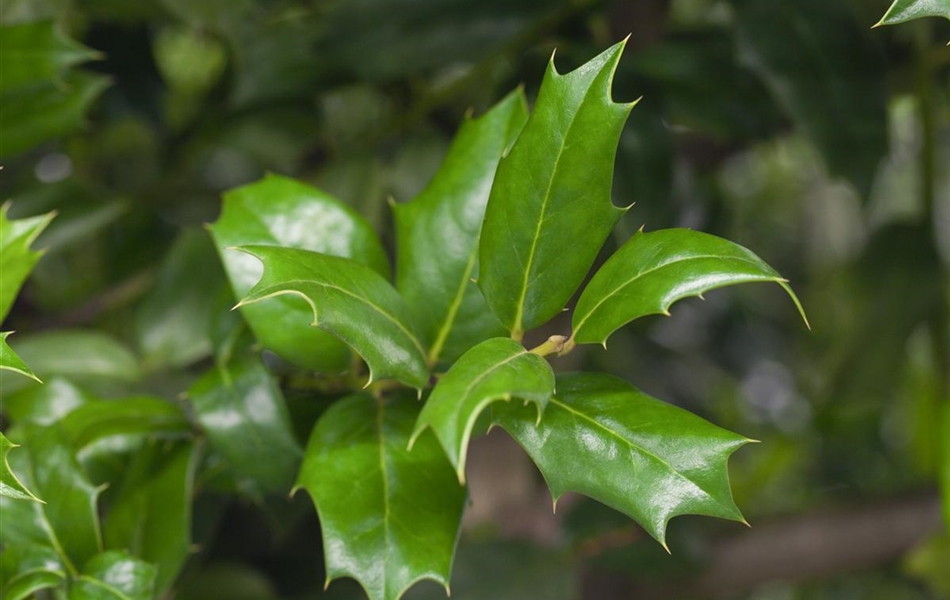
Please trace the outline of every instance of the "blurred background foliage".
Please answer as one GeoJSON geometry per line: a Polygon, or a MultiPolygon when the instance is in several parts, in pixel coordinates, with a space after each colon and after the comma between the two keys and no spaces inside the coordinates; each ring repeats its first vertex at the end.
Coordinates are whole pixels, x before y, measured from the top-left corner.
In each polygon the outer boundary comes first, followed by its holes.
{"type": "MultiPolygon", "coordinates": [[[[736,455],[731,471],[737,502],[755,528],[693,518],[673,521],[670,558],[625,519],[591,501],[576,499],[559,509],[552,532],[508,527],[504,511],[549,511],[540,493],[527,508],[506,505],[464,530],[453,578],[453,598],[542,598],[927,599],[950,597],[950,540],[938,498],[940,476],[950,483],[950,46],[950,23],[934,19],[871,30],[890,2],[881,0],[145,0],[0,0],[3,26],[34,23],[34,38],[61,49],[62,60],[47,72],[6,70],[0,90],[0,182],[13,219],[57,210],[58,215],[35,245],[47,249],[7,321],[17,351],[48,386],[4,376],[4,418],[53,417],[84,393],[108,398],[142,392],[173,399],[196,384],[235,319],[219,259],[203,225],[218,217],[221,192],[273,172],[302,178],[360,209],[392,248],[389,198],[408,202],[427,184],[466,112],[479,113],[518,84],[532,97],[553,50],[563,73],[631,32],[614,86],[618,101],[643,97],[624,131],[616,163],[615,204],[635,204],[608,245],[611,251],[637,229],[686,226],[718,234],[752,249],[790,279],[809,313],[813,331],[805,331],[777,287],[734,287],[676,305],[672,318],[649,318],[614,335],[608,350],[576,351],[559,366],[610,370],[657,396],[763,442],[736,455]]],[[[185,599],[359,598],[351,581],[324,588],[318,525],[306,498],[228,493],[210,453],[203,458],[194,483],[193,541],[203,550],[187,561],[173,597],[185,599]]],[[[180,485],[191,461],[167,445],[129,462],[80,457],[94,482],[114,481],[99,502],[119,504],[134,486],[180,485]]],[[[301,441],[321,408],[276,364],[301,441]]],[[[440,598],[441,589],[422,583],[409,598],[440,598]]],[[[523,475],[540,490],[537,473],[523,475]]]]}

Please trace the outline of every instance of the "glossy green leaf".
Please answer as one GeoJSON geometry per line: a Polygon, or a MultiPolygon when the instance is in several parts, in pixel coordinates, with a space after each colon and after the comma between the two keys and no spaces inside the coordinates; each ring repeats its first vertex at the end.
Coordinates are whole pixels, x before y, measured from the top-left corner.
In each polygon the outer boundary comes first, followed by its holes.
{"type": "Polygon", "coordinates": [[[478,239],[492,183],[498,163],[517,137],[527,119],[527,110],[521,90],[511,94],[479,119],[467,119],[460,129],[439,171],[423,192],[410,203],[393,205],[399,246],[397,256],[397,288],[410,305],[425,336],[430,342],[428,357],[431,365],[441,358],[451,362],[472,346],[490,337],[504,334],[504,329],[488,308],[480,291],[472,280],[477,274],[478,239]]]}
{"type": "Polygon", "coordinates": [[[635,319],[652,314],[669,314],[668,309],[675,301],[691,296],[701,296],[706,291],[735,284],[753,282],[776,282],[789,294],[804,318],[804,313],[796,296],[783,278],[751,251],[729,241],[709,234],[685,229],[668,229],[648,233],[638,232],[607,260],[590,281],[579,299],[573,315],[573,339],[579,343],[603,343],[617,329],[635,319]]]}
{"type": "Polygon", "coordinates": [[[931,17],[942,17],[950,20],[950,0],[895,0],[876,26],[897,24],[920,18],[931,17]]]}
{"type": "MultiPolygon", "coordinates": [[[[0,556],[0,594],[5,598],[17,590],[21,590],[50,580],[49,574],[55,575],[61,583],[67,574],[65,565],[54,549],[48,545],[25,540],[18,540],[14,545],[3,539],[4,546],[0,556]],[[46,576],[34,575],[39,573],[46,573],[46,576]],[[18,584],[19,579],[25,580],[18,584]]],[[[4,518],[14,518],[23,513],[14,512],[10,513],[3,511],[4,518]]],[[[16,503],[11,506],[18,506],[27,503],[16,503]]],[[[6,535],[0,531],[0,540],[6,535]]],[[[27,507],[20,506],[19,510],[27,510],[27,507]]]]}
{"type": "Polygon", "coordinates": [[[776,102],[800,129],[821,150],[830,173],[850,179],[864,199],[868,196],[878,165],[888,151],[885,82],[881,53],[844,0],[800,0],[776,3],[771,0],[733,0],[741,58],[768,86],[776,102]]]}
{"type": "Polygon", "coordinates": [[[79,406],[92,400],[87,394],[66,380],[59,377],[55,377],[45,382],[43,386],[33,386],[3,398],[3,410],[10,420],[17,423],[22,422],[31,422],[44,425],[56,423],[79,406]]]}
{"type": "Polygon", "coordinates": [[[142,396],[111,400],[97,400],[88,402],[72,411],[61,420],[65,435],[77,450],[103,438],[116,435],[151,434],[176,435],[180,436],[188,434],[191,428],[181,406],[160,398],[142,396]]]}
{"type": "Polygon", "coordinates": [[[31,544],[52,549],[71,573],[78,573],[78,567],[103,550],[97,508],[97,498],[100,490],[91,484],[79,465],[60,427],[53,425],[22,424],[17,427],[14,441],[23,443],[23,447],[8,455],[10,467],[24,485],[45,502],[26,502],[0,495],[0,511],[3,515],[3,526],[0,530],[0,541],[5,545],[31,544]]]}
{"type": "Polygon", "coordinates": [[[319,515],[324,541],[327,581],[346,576],[357,579],[371,600],[397,600],[408,588],[421,579],[431,579],[447,587],[466,494],[434,436],[420,436],[410,453],[407,444],[418,414],[418,403],[411,397],[401,396],[380,400],[366,394],[356,394],[337,402],[321,417],[309,441],[298,482],[311,495],[319,515]]]}
{"type": "Polygon", "coordinates": [[[35,501],[40,501],[37,497],[32,494],[19,480],[10,468],[7,458],[8,452],[18,446],[10,442],[0,431],[0,495],[6,496],[17,499],[35,501]]]}
{"type": "Polygon", "coordinates": [[[7,216],[9,205],[4,205],[0,210],[0,268],[3,274],[3,285],[0,289],[0,323],[6,318],[23,283],[41,256],[41,252],[31,250],[30,246],[50,222],[55,214],[51,213],[40,216],[10,221],[7,216]]]}
{"type": "Polygon", "coordinates": [[[170,444],[166,441],[148,441],[134,458],[119,492],[104,521],[103,532],[108,547],[124,549],[143,560],[156,565],[157,571],[155,586],[156,595],[160,596],[170,585],[178,573],[190,550],[191,544],[191,512],[194,476],[197,456],[197,447],[189,443],[170,444]]]}
{"type": "Polygon", "coordinates": [[[513,403],[493,405],[493,420],[513,436],[539,467],[556,501],[565,491],[576,491],[618,510],[638,522],[652,536],[665,546],[666,525],[671,518],[685,514],[705,515],[740,521],[744,521],[733,501],[728,479],[727,461],[731,453],[751,440],[722,429],[686,411],[650,397],[617,378],[602,374],[571,374],[557,377],[557,396],[550,400],[540,424],[536,425],[536,411],[513,403]]]}
{"type": "Polygon", "coordinates": [[[555,69],[552,56],[533,112],[515,145],[500,163],[490,195],[482,230],[479,251],[480,270],[478,283],[495,315],[516,336],[541,324],[560,312],[585,276],[607,236],[624,212],[611,204],[611,187],[615,152],[623,125],[633,104],[615,104],[610,97],[611,83],[625,43],[619,43],[569,74],[561,75],[555,69]]]}
{"type": "Polygon", "coordinates": [[[58,81],[61,74],[65,69],[75,64],[96,58],[97,53],[70,39],[62,33],[52,21],[37,21],[39,22],[24,23],[0,28],[0,92],[13,88],[41,81],[58,81]]]}
{"type": "Polygon", "coordinates": [[[263,277],[241,302],[240,307],[290,293],[304,298],[311,305],[313,325],[332,333],[352,347],[366,362],[370,371],[370,380],[392,378],[418,389],[426,385],[428,378],[424,347],[419,337],[408,305],[393,287],[377,272],[353,260],[298,249],[263,246],[244,246],[241,250],[259,259],[264,265],[263,277]]]}
{"type": "MultiPolygon", "coordinates": [[[[9,346],[6,341],[7,337],[14,332],[0,332],[0,371],[7,370],[15,372],[40,382],[40,381],[28,366],[9,346]]],[[[0,372],[0,379],[4,375],[0,372]]]]}
{"type": "Polygon", "coordinates": [[[111,550],[94,557],[85,567],[83,572],[70,588],[68,600],[152,600],[156,576],[156,567],[131,556],[124,552],[111,550]]]}
{"type": "Polygon", "coordinates": [[[22,573],[9,581],[2,589],[2,597],[6,600],[24,600],[35,598],[34,594],[42,590],[61,587],[65,582],[65,574],[61,572],[43,569],[38,569],[22,573]]]}
{"type": "MultiPolygon", "coordinates": [[[[227,247],[257,244],[297,248],[350,259],[369,267],[385,277],[389,275],[388,259],[375,233],[365,219],[352,209],[324,192],[286,177],[268,175],[263,180],[225,193],[222,216],[210,227],[237,299],[243,298],[260,278],[263,271],[258,260],[238,252],[226,251],[227,247]]],[[[283,295],[269,302],[243,306],[241,310],[255,334],[264,346],[297,365],[318,370],[337,371],[345,369],[349,361],[349,353],[344,345],[328,333],[308,326],[312,319],[311,309],[302,299],[283,295]]]]}
{"type": "Polygon", "coordinates": [[[294,437],[289,415],[279,385],[256,357],[212,369],[189,390],[188,397],[198,421],[209,438],[211,449],[224,457],[241,491],[255,498],[268,493],[287,493],[291,487],[300,462],[302,452],[294,437]]]}
{"type": "Polygon", "coordinates": [[[478,417],[485,408],[495,401],[517,399],[536,404],[538,421],[554,389],[554,374],[547,360],[526,350],[521,344],[508,338],[494,338],[481,343],[464,354],[439,381],[428,398],[416,424],[411,440],[412,444],[427,427],[431,427],[456,470],[460,483],[465,483],[465,466],[468,444],[478,417]]]}
{"type": "Polygon", "coordinates": [[[0,93],[0,101],[5,109],[0,114],[0,158],[7,157],[30,149],[39,144],[71,133],[83,125],[85,112],[89,106],[104,90],[111,81],[105,76],[82,73],[75,73],[68,76],[60,83],[43,83],[0,93]]]}

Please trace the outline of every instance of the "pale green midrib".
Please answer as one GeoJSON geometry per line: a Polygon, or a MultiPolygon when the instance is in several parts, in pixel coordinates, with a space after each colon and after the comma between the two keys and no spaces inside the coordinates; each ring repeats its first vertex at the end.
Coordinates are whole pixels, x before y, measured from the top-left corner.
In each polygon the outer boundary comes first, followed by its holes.
{"type": "Polygon", "coordinates": [[[383,518],[384,545],[385,549],[382,558],[383,567],[382,580],[382,591],[385,598],[388,591],[388,572],[390,548],[390,514],[389,481],[385,463],[384,409],[383,400],[376,399],[377,415],[377,431],[379,443],[379,464],[383,490],[384,513],[383,518]]]}
{"type": "MultiPolygon", "coordinates": [[[[739,257],[724,257],[720,255],[694,255],[664,262],[638,273],[626,281],[615,287],[615,289],[602,297],[584,316],[574,329],[574,332],[580,331],[589,318],[607,301],[618,294],[637,280],[659,270],[672,265],[692,260],[713,259],[720,259],[737,260],[761,268],[761,265],[751,258],[739,257]]],[[[771,278],[766,281],[781,281],[781,276],[766,275],[771,278]]]]}
{"type": "Polygon", "coordinates": [[[526,350],[523,350],[505,359],[494,364],[486,369],[469,383],[466,387],[459,402],[455,406],[456,409],[452,413],[457,418],[461,411],[462,406],[468,399],[474,387],[498,369],[520,357],[530,353],[526,350]]]}
{"type": "Polygon", "coordinates": [[[653,459],[665,467],[673,474],[677,477],[691,484],[704,493],[706,497],[712,500],[728,512],[733,512],[733,507],[724,504],[717,498],[711,494],[699,484],[677,470],[667,461],[646,449],[633,443],[625,438],[617,432],[583,413],[557,400],[556,397],[551,397],[550,402],[575,416],[588,422],[607,433],[621,442],[633,451],[639,452],[653,459]]]}
{"type": "Polygon", "coordinates": [[[565,133],[562,137],[553,169],[542,202],[541,209],[529,252],[521,289],[516,307],[516,312],[513,327],[513,332],[524,332],[522,322],[530,275],[533,264],[542,224],[544,220],[553,185],[558,173],[560,162],[563,155],[567,140],[570,135],[577,120],[577,116],[586,102],[600,74],[599,72],[593,79],[584,94],[576,110],[572,116],[565,133]]]}
{"type": "Polygon", "coordinates": [[[437,361],[450,332],[464,299],[466,289],[478,255],[478,245],[477,242],[470,255],[462,276],[460,284],[454,297],[449,306],[449,310],[442,325],[439,329],[435,340],[431,346],[427,358],[429,366],[434,365],[437,361]]]}
{"type": "MultiPolygon", "coordinates": [[[[45,504],[34,504],[34,511],[38,513],[40,519],[41,525],[49,538],[55,552],[60,556],[68,572],[73,576],[77,576],[79,572],[75,565],[73,564],[57,536],[55,531],[48,519],[44,508],[45,504]]],[[[28,457],[31,482],[36,483],[36,475],[33,456],[28,457]]],[[[102,541],[100,537],[97,541],[97,548],[100,552],[102,548],[102,541]]]]}

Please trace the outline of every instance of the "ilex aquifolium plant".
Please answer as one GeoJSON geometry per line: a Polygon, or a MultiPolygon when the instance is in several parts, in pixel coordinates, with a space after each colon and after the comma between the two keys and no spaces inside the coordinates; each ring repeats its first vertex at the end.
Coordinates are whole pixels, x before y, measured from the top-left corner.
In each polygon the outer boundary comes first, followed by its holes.
{"type": "Polygon", "coordinates": [[[572,329],[530,350],[522,344],[523,336],[561,312],[587,277],[598,252],[624,212],[610,202],[614,159],[621,130],[633,105],[611,100],[611,82],[624,46],[621,42],[572,72],[560,75],[551,61],[530,116],[522,91],[515,91],[482,116],[463,123],[439,172],[417,199],[393,206],[397,238],[394,278],[382,245],[366,220],[338,200],[302,183],[274,175],[226,194],[222,217],[211,227],[243,316],[260,345],[303,369],[319,372],[348,392],[320,417],[305,448],[295,487],[310,494],[321,520],[328,581],[345,575],[358,580],[372,600],[395,600],[419,579],[433,579],[447,587],[465,501],[465,452],[480,420],[501,427],[519,442],[541,470],[555,499],[567,491],[581,492],[631,517],[664,546],[666,523],[677,514],[701,514],[742,521],[727,480],[727,458],[749,440],[644,394],[618,378],[598,373],[555,374],[546,357],[569,352],[580,344],[603,344],[615,330],[642,316],[663,313],[678,299],[736,283],[767,281],[779,283],[802,309],[783,278],[749,250],[713,235],[682,229],[638,232],[598,269],[582,291],[572,316],[572,329]]]}

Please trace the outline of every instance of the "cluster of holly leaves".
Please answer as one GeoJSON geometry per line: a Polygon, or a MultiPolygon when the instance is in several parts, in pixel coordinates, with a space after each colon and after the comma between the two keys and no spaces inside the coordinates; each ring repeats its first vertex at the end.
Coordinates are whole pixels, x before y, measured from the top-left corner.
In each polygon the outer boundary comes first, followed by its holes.
{"type": "MultiPolygon", "coordinates": [[[[465,499],[465,458],[470,438],[495,425],[509,432],[537,464],[556,499],[566,491],[581,492],[631,517],[664,546],[666,522],[683,513],[742,520],[730,494],[725,461],[748,440],[649,396],[614,376],[592,373],[555,374],[547,359],[582,344],[605,343],[613,332],[638,317],[667,313],[674,301],[727,285],[759,281],[779,283],[798,302],[782,277],[747,249],[719,238],[684,228],[636,233],[587,278],[602,245],[624,210],[610,204],[613,159],[621,129],[632,106],[611,101],[610,84],[624,45],[618,44],[571,73],[558,74],[552,59],[531,115],[519,90],[482,116],[464,122],[439,173],[417,199],[393,206],[398,239],[394,278],[384,248],[366,220],[342,202],[297,181],[274,175],[226,194],[221,218],[210,229],[240,309],[214,323],[214,364],[178,404],[147,396],[109,400],[97,399],[63,381],[51,381],[3,407],[12,427],[0,439],[1,581],[4,599],[21,600],[41,591],[72,600],[157,597],[170,587],[189,552],[192,485],[200,465],[210,480],[223,471],[246,496],[306,489],[320,515],[328,581],[344,575],[358,580],[371,599],[397,599],[415,582],[428,577],[447,587],[465,499]],[[304,450],[297,446],[279,385],[260,358],[260,347],[269,350],[341,396],[319,419],[304,450]],[[529,349],[523,336],[560,314],[579,289],[569,330],[529,349]],[[118,469],[126,475],[115,490],[93,485],[118,469]],[[203,443],[214,449],[219,465],[202,458],[203,443]],[[108,511],[100,512],[101,495],[108,494],[108,511]]],[[[0,214],[0,319],[4,318],[40,253],[29,248],[54,215],[11,221],[0,214]]],[[[2,94],[28,98],[36,72],[6,72],[2,94]]],[[[9,347],[2,333],[0,368],[32,378],[32,371],[9,347]]],[[[63,334],[57,341],[65,350],[89,351],[91,340],[63,334]]],[[[75,47],[48,67],[57,72],[87,56],[75,47]]],[[[888,16],[911,10],[914,3],[897,1],[888,16]]]]}

